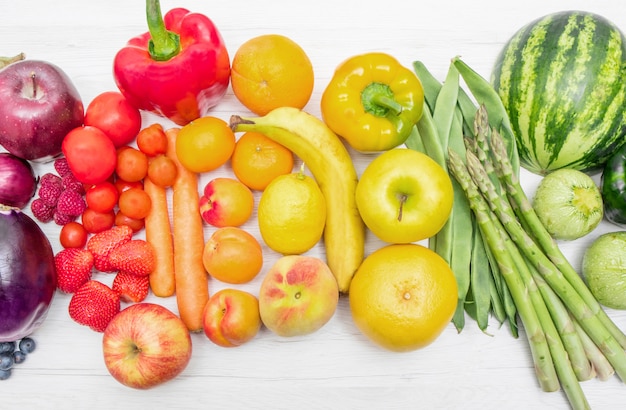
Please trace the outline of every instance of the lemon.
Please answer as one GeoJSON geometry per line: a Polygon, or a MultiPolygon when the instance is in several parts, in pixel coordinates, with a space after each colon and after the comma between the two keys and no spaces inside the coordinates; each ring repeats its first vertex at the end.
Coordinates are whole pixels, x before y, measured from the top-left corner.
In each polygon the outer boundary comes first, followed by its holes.
{"type": "Polygon", "coordinates": [[[269,248],[284,255],[301,254],[307,251],[317,244],[321,238],[324,230],[326,219],[326,201],[316,181],[301,170],[300,172],[287,174],[276,177],[265,189],[261,196],[258,207],[258,222],[261,235],[264,241],[269,248]]]}
{"type": "Polygon", "coordinates": [[[457,306],[457,284],[453,272],[443,258],[431,250],[419,244],[392,244],[379,249],[367,256],[353,277],[349,291],[349,301],[352,317],[357,328],[368,338],[376,344],[391,351],[410,351],[425,347],[436,340],[450,322],[457,306]]]}

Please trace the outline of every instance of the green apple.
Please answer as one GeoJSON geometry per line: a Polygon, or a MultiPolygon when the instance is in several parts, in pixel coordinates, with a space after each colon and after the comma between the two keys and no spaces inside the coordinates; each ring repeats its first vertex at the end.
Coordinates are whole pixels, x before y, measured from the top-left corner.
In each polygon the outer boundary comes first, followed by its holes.
{"type": "Polygon", "coordinates": [[[411,243],[432,237],[443,227],[450,215],[453,202],[453,191],[452,182],[446,170],[425,154],[410,149],[396,148],[380,154],[364,170],[357,185],[356,192],[356,201],[359,212],[366,226],[381,240],[390,243],[411,243]]]}

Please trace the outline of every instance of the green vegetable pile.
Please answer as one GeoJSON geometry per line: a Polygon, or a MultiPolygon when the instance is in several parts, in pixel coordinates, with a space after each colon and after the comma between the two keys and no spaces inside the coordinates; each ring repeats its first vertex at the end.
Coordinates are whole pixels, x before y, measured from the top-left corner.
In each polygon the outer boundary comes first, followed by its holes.
{"type": "Polygon", "coordinates": [[[406,144],[410,148],[423,151],[445,166],[455,182],[455,204],[449,222],[428,245],[450,263],[459,283],[459,308],[453,320],[459,332],[464,326],[464,310],[477,321],[484,332],[491,313],[502,323],[508,322],[514,336],[518,336],[517,319],[521,321],[529,344],[541,388],[546,391],[556,391],[562,387],[573,409],[590,408],[579,382],[595,377],[604,380],[616,372],[622,380],[626,380],[626,335],[612,322],[576,271],[562,253],[554,239],[541,223],[519,182],[519,160],[505,110],[491,85],[459,59],[455,57],[443,85],[438,83],[420,62],[415,62],[414,67],[424,86],[428,108],[406,144]],[[478,103],[478,108],[460,86],[460,74],[478,103]]]}

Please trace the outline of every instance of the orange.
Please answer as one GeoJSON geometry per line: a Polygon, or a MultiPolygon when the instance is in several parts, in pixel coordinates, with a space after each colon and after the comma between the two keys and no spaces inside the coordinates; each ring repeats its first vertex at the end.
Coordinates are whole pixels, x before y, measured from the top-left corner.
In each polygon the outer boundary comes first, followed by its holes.
{"type": "Polygon", "coordinates": [[[452,271],[447,263],[433,251],[419,244],[392,244],[379,249],[367,256],[353,277],[349,290],[349,302],[353,320],[361,332],[376,344],[391,351],[411,351],[427,346],[439,336],[450,322],[457,306],[457,283],[452,271]]]}
{"type": "Polygon", "coordinates": [[[261,245],[255,237],[241,228],[237,227],[224,227],[218,229],[214,232],[206,243],[203,252],[203,263],[205,268],[210,275],[216,279],[226,283],[235,284],[241,284],[249,282],[257,276],[263,265],[263,257],[261,245]]]}
{"type": "Polygon", "coordinates": [[[255,37],[242,44],[235,53],[231,66],[231,84],[234,94],[243,105],[257,115],[265,115],[273,109],[283,106],[288,106],[301,109],[307,104],[312,94],[314,83],[314,72],[310,59],[301,46],[289,38],[279,34],[268,34],[255,37]]]}
{"type": "Polygon", "coordinates": [[[280,144],[274,141],[262,134],[257,132],[245,132],[236,143],[234,151],[231,158],[231,165],[235,175],[239,180],[251,189],[261,191],[265,189],[270,182],[278,176],[288,174],[293,170],[294,160],[292,152],[280,144]]]}
{"type": "Polygon", "coordinates": [[[226,122],[220,118],[208,116],[196,119],[181,128],[176,139],[176,155],[178,159],[185,168],[192,172],[201,173],[214,170],[226,163],[231,156],[236,142],[234,133],[226,122]]]}

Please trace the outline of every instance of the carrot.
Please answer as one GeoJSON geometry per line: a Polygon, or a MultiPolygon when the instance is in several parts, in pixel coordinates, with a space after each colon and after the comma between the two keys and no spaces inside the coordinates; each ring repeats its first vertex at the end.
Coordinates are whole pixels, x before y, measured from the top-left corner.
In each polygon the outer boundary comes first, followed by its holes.
{"type": "Polygon", "coordinates": [[[166,189],[155,184],[148,178],[144,178],[144,190],[151,199],[151,211],[145,219],[145,230],[146,240],[154,247],[156,258],[156,263],[155,270],[149,275],[151,291],[157,296],[162,297],[168,297],[175,294],[174,250],[169,215],[166,189]]]}
{"type": "Polygon", "coordinates": [[[171,128],[166,131],[168,142],[167,155],[176,163],[178,174],[172,187],[173,231],[176,298],[180,317],[191,332],[202,331],[202,322],[203,310],[209,298],[208,283],[208,274],[205,269],[202,258],[204,247],[204,240],[203,223],[199,209],[198,175],[188,170],[181,164],[176,156],[175,143],[180,128],[171,128]]]}

